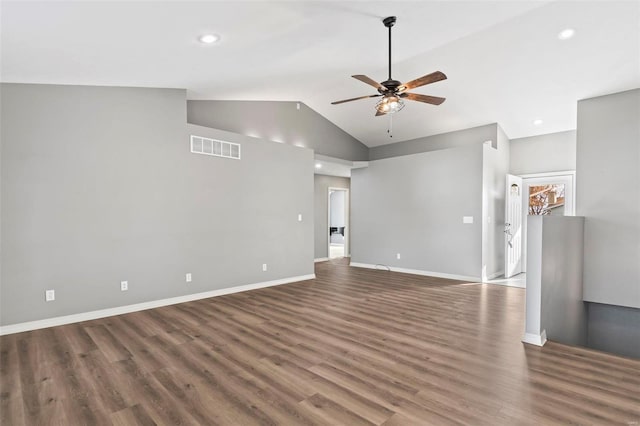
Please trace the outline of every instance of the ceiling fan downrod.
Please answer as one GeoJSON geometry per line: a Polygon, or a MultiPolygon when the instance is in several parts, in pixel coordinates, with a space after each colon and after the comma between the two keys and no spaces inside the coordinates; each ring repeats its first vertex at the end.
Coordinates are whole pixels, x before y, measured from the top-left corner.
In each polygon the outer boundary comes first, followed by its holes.
{"type": "Polygon", "coordinates": [[[383,23],[388,29],[388,80],[392,79],[391,75],[392,75],[391,69],[392,43],[392,28],[396,22],[396,16],[391,16],[384,19],[383,23]]]}

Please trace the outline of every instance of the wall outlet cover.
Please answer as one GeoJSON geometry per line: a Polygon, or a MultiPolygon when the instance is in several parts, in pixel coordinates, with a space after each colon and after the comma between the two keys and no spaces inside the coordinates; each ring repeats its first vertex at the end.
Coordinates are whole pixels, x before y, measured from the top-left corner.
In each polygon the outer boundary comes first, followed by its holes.
{"type": "Polygon", "coordinates": [[[473,216],[464,216],[463,219],[463,223],[466,224],[472,224],[474,219],[473,216]]]}
{"type": "Polygon", "coordinates": [[[192,274],[190,273],[186,273],[186,282],[192,282],[192,274]]]}
{"type": "Polygon", "coordinates": [[[45,293],[45,299],[47,302],[56,300],[55,299],[55,290],[46,290],[45,293]]]}
{"type": "Polygon", "coordinates": [[[121,281],[120,287],[121,289],[121,291],[128,291],[128,281],[121,281]]]}
{"type": "Polygon", "coordinates": [[[267,271],[267,265],[266,263],[262,265],[262,271],[267,271]]]}

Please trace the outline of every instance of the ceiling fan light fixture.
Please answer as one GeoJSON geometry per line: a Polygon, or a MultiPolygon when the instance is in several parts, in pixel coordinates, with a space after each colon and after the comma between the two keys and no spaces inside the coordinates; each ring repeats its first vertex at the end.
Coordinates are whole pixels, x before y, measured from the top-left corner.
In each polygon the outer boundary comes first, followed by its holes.
{"type": "Polygon", "coordinates": [[[381,113],[388,114],[392,114],[398,112],[404,108],[404,101],[397,96],[393,95],[385,96],[377,102],[376,106],[376,110],[381,113]]]}

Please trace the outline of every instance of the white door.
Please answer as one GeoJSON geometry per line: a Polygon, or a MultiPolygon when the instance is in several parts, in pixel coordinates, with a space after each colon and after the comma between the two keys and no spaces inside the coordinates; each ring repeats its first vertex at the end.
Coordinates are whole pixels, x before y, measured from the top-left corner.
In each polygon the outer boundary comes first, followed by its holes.
{"type": "Polygon", "coordinates": [[[506,207],[505,216],[505,278],[509,278],[522,272],[522,245],[521,241],[522,237],[522,180],[519,176],[507,175],[505,203],[506,207]]]}

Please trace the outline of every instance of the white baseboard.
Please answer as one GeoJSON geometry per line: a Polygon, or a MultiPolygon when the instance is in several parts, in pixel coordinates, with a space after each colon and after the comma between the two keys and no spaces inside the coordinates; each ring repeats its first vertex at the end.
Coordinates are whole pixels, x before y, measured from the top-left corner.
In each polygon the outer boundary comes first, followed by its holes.
{"type": "Polygon", "coordinates": [[[481,282],[481,277],[476,277],[460,275],[444,273],[403,268],[385,265],[378,265],[361,263],[355,262],[351,262],[350,266],[363,268],[383,270],[389,269],[391,271],[395,272],[399,272],[417,275],[443,278],[466,281],[477,282],[481,282]]]}
{"type": "Polygon", "coordinates": [[[158,300],[117,307],[39,320],[2,326],[0,326],[0,336],[10,334],[56,326],[102,318],[150,309],[165,306],[197,300],[241,292],[285,284],[308,280],[315,279],[315,274],[304,275],[257,283],[238,286],[158,300]]]}
{"type": "Polygon", "coordinates": [[[507,279],[503,280],[497,281],[488,281],[484,283],[487,284],[505,286],[524,289],[526,288],[526,283],[523,281],[515,281],[507,279]]]}
{"type": "Polygon", "coordinates": [[[543,330],[541,334],[539,335],[532,333],[525,333],[522,339],[522,342],[538,346],[544,346],[547,340],[546,334],[546,330],[543,330]]]}
{"type": "Polygon", "coordinates": [[[488,280],[492,280],[504,274],[502,273],[504,272],[499,271],[490,275],[485,279],[488,280]]]}
{"type": "Polygon", "coordinates": [[[322,258],[318,258],[314,259],[314,261],[315,263],[328,261],[329,259],[328,257],[324,257],[322,258]]]}

